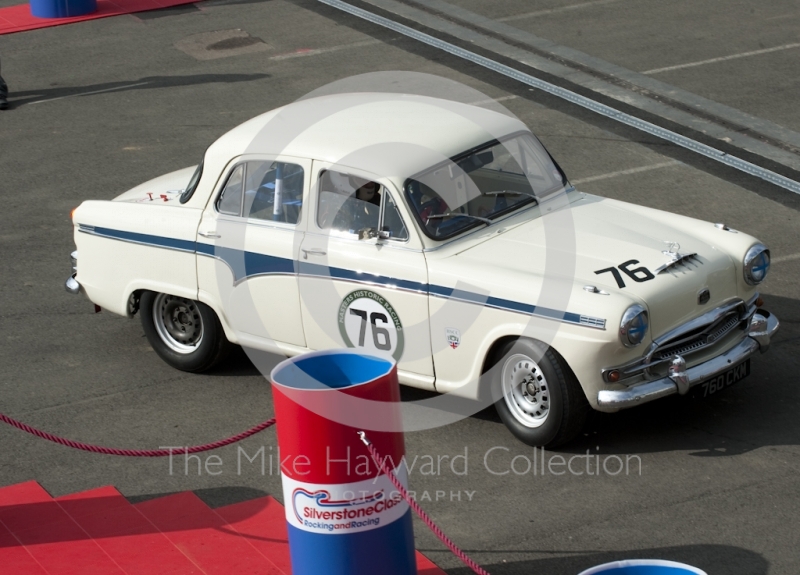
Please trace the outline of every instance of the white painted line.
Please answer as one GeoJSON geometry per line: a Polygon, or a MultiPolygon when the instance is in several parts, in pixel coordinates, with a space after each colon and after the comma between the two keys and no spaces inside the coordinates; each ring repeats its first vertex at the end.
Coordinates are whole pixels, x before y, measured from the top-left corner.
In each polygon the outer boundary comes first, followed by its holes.
{"type": "Polygon", "coordinates": [[[31,105],[55,101],[68,98],[83,96],[102,93],[120,90],[145,85],[150,83],[148,82],[144,82],[142,83],[132,84],[101,90],[89,92],[79,93],[69,95],[60,97],[30,102],[24,105],[31,105]]]}
{"type": "Polygon", "coordinates": [[[495,19],[495,21],[501,22],[505,22],[558,13],[589,7],[619,2],[620,0],[597,0],[556,8],[539,10],[495,19]]]}
{"type": "Polygon", "coordinates": [[[800,43],[793,43],[780,46],[736,54],[700,61],[677,65],[654,69],[642,72],[642,74],[654,74],[669,71],[699,66],[726,61],[752,56],[786,50],[800,47],[800,43]]]}
{"type": "Polygon", "coordinates": [[[498,62],[404,25],[400,23],[339,0],[317,0],[320,2],[428,45],[468,61],[542,91],[664,140],[741,171],[796,193],[800,195],[800,182],[796,181],[705,144],[618,110],[602,103],[525,73],[498,62]]]}
{"type": "Polygon", "coordinates": [[[796,253],[794,254],[786,255],[772,258],[772,263],[778,263],[788,261],[796,260],[800,259],[800,253],[796,253]]]}
{"type": "Polygon", "coordinates": [[[569,181],[574,185],[576,185],[613,178],[620,176],[635,174],[663,168],[670,167],[683,164],[680,162],[675,160],[657,164],[624,170],[614,172],[600,175],[583,178],[569,181]]]}
{"type": "Polygon", "coordinates": [[[379,40],[370,40],[368,41],[364,41],[318,49],[303,49],[288,53],[276,55],[269,58],[271,60],[277,61],[301,57],[310,56],[334,52],[346,49],[382,44],[383,42],[379,40]]]}

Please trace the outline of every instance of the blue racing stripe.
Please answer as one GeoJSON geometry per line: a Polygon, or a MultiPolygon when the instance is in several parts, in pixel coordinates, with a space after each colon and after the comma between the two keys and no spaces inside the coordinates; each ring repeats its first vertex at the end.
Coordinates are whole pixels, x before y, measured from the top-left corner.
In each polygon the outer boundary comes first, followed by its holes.
{"type": "Polygon", "coordinates": [[[342,268],[331,267],[323,265],[309,263],[301,261],[299,265],[300,274],[323,278],[328,277],[341,280],[358,282],[373,283],[395,288],[426,293],[429,291],[429,284],[395,278],[370,273],[354,271],[342,268]]]}
{"type": "Polygon", "coordinates": [[[196,242],[146,234],[124,231],[101,227],[94,227],[80,226],[81,231],[115,239],[145,244],[184,251],[194,252],[195,248],[196,242]]]}
{"type": "Polygon", "coordinates": [[[252,252],[217,246],[211,244],[118,230],[102,227],[79,225],[79,231],[119,240],[190,252],[217,258],[225,262],[233,272],[235,283],[259,275],[293,275],[300,274],[315,277],[374,284],[392,288],[424,293],[448,299],[459,300],[478,305],[582,325],[604,329],[605,320],[585,317],[577,314],[448,287],[316,264],[252,252]]]}
{"type": "Polygon", "coordinates": [[[252,276],[273,274],[292,275],[296,274],[294,260],[273,256],[197,242],[197,253],[217,258],[226,263],[233,273],[235,284],[252,276]]]}

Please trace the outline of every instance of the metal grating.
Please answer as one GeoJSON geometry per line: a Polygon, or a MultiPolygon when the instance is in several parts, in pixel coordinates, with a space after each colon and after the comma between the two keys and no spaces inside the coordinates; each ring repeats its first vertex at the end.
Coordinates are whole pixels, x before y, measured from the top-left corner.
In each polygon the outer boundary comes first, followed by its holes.
{"type": "Polygon", "coordinates": [[[721,339],[736,327],[741,322],[738,313],[734,312],[723,318],[719,321],[703,330],[703,332],[688,341],[681,342],[680,344],[660,349],[656,353],[656,357],[660,360],[667,359],[676,355],[686,355],[694,352],[713,344],[721,339]]]}

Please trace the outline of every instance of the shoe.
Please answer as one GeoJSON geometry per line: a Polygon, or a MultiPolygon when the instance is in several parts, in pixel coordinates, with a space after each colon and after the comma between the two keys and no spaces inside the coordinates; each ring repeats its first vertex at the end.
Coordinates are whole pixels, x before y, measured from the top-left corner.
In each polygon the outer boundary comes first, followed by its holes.
{"type": "Polygon", "coordinates": [[[0,97],[0,110],[4,110],[8,109],[8,103],[5,97],[0,97]]]}

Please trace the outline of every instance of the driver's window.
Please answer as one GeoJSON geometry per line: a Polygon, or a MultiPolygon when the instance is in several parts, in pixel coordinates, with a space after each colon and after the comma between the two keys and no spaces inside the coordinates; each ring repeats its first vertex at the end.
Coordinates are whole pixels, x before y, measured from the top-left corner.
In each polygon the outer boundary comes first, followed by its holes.
{"type": "Polygon", "coordinates": [[[377,182],[333,170],[325,170],[319,175],[319,196],[317,216],[317,223],[320,228],[338,233],[358,235],[361,239],[379,237],[392,240],[406,241],[409,236],[396,205],[387,190],[377,182]]]}
{"type": "Polygon", "coordinates": [[[363,230],[377,230],[380,216],[380,204],[383,191],[379,183],[332,170],[326,170],[320,175],[317,223],[320,228],[352,234],[358,234],[363,230]]]}

